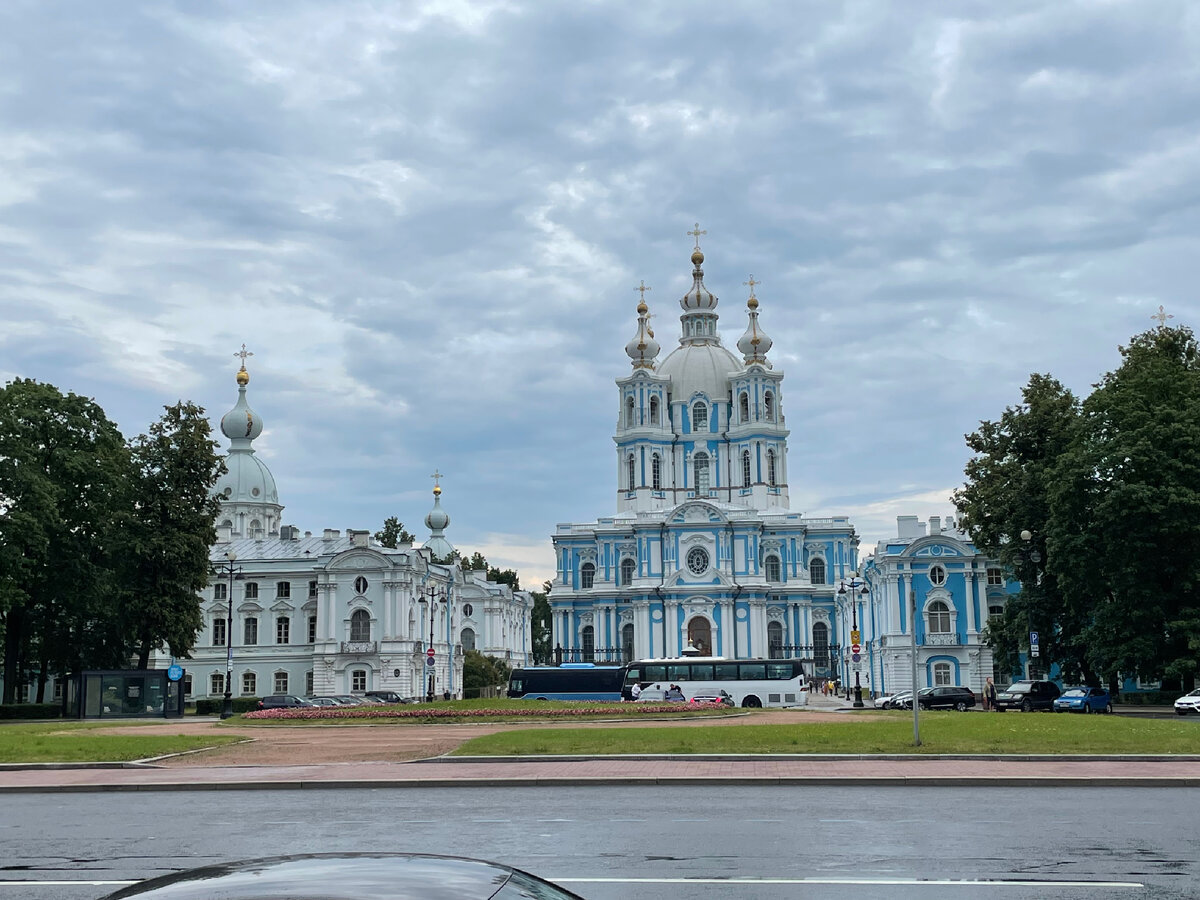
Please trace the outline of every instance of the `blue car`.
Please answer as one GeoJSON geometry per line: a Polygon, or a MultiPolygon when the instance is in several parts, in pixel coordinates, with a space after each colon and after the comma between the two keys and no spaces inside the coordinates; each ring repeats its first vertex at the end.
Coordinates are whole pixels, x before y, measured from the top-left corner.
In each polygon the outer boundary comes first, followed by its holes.
{"type": "Polygon", "coordinates": [[[1080,687],[1067,690],[1053,701],[1054,712],[1113,713],[1113,708],[1109,692],[1103,688],[1093,687],[1080,687]]]}

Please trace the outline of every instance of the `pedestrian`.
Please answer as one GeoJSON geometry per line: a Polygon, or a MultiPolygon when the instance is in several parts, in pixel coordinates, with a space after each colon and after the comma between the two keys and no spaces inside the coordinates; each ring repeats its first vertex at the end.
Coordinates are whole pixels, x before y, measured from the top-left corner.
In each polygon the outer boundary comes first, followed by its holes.
{"type": "Polygon", "coordinates": [[[635,681],[631,688],[631,696],[633,701],[637,701],[641,693],[642,689],[640,683],[635,681]]]}
{"type": "Polygon", "coordinates": [[[984,689],[984,707],[985,711],[991,711],[995,709],[997,690],[992,677],[988,677],[984,689]]]}

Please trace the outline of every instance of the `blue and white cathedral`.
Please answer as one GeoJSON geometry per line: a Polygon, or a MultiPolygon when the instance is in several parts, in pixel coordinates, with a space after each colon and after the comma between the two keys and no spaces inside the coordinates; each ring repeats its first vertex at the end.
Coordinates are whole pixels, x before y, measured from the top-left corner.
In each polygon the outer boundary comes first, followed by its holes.
{"type": "Polygon", "coordinates": [[[682,296],[679,345],[661,359],[643,289],[635,337],[625,346],[633,371],[618,380],[618,421],[614,436],[617,476],[616,514],[583,524],[559,524],[553,536],[557,570],[550,594],[556,659],[595,662],[684,655],[691,652],[730,658],[786,657],[803,659],[808,676],[853,682],[856,665],[863,688],[876,692],[911,687],[911,620],[901,607],[918,592],[918,685],[966,684],[978,692],[993,666],[982,633],[989,615],[996,615],[1012,585],[951,525],[931,516],[929,535],[915,517],[900,517],[897,538],[881,543],[865,566],[859,567],[859,538],[847,515],[807,518],[789,508],[788,427],[784,413],[783,373],[767,358],[773,342],[761,326],[754,278],[749,278],[745,329],[733,353],[724,346],[718,329],[717,298],[704,284],[703,253],[697,244],[691,255],[693,286],[682,296]],[[852,651],[858,631],[858,660],[852,651]]]}

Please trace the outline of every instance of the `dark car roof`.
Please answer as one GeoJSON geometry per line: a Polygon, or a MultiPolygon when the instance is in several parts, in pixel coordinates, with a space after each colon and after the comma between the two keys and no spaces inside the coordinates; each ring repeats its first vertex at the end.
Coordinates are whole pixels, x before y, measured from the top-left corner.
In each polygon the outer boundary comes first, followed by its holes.
{"type": "MultiPolygon", "coordinates": [[[[367,853],[333,853],[265,858],[195,869],[151,880],[110,894],[104,900],[135,898],[143,900],[289,900],[442,900],[485,900],[494,896],[518,870],[508,866],[473,859],[417,854],[367,853]]],[[[560,888],[563,897],[576,897],[560,888]]]]}

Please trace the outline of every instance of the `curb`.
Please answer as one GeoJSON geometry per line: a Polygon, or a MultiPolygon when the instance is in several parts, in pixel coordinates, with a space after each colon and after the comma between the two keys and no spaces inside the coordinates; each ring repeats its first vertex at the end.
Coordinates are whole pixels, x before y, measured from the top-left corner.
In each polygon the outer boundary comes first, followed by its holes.
{"type": "Polygon", "coordinates": [[[802,777],[798,776],[706,776],[667,777],[601,776],[590,778],[554,778],[548,777],[455,779],[361,780],[298,781],[294,782],[264,781],[196,783],[168,782],[145,784],[43,785],[0,786],[0,794],[33,793],[89,793],[266,790],[313,790],[514,787],[613,786],[787,786],[804,787],[827,786],[957,787],[961,786],[992,787],[1117,787],[1162,788],[1200,787],[1200,776],[1122,777],[1014,776],[948,777],[899,775],[895,776],[802,777]]]}

